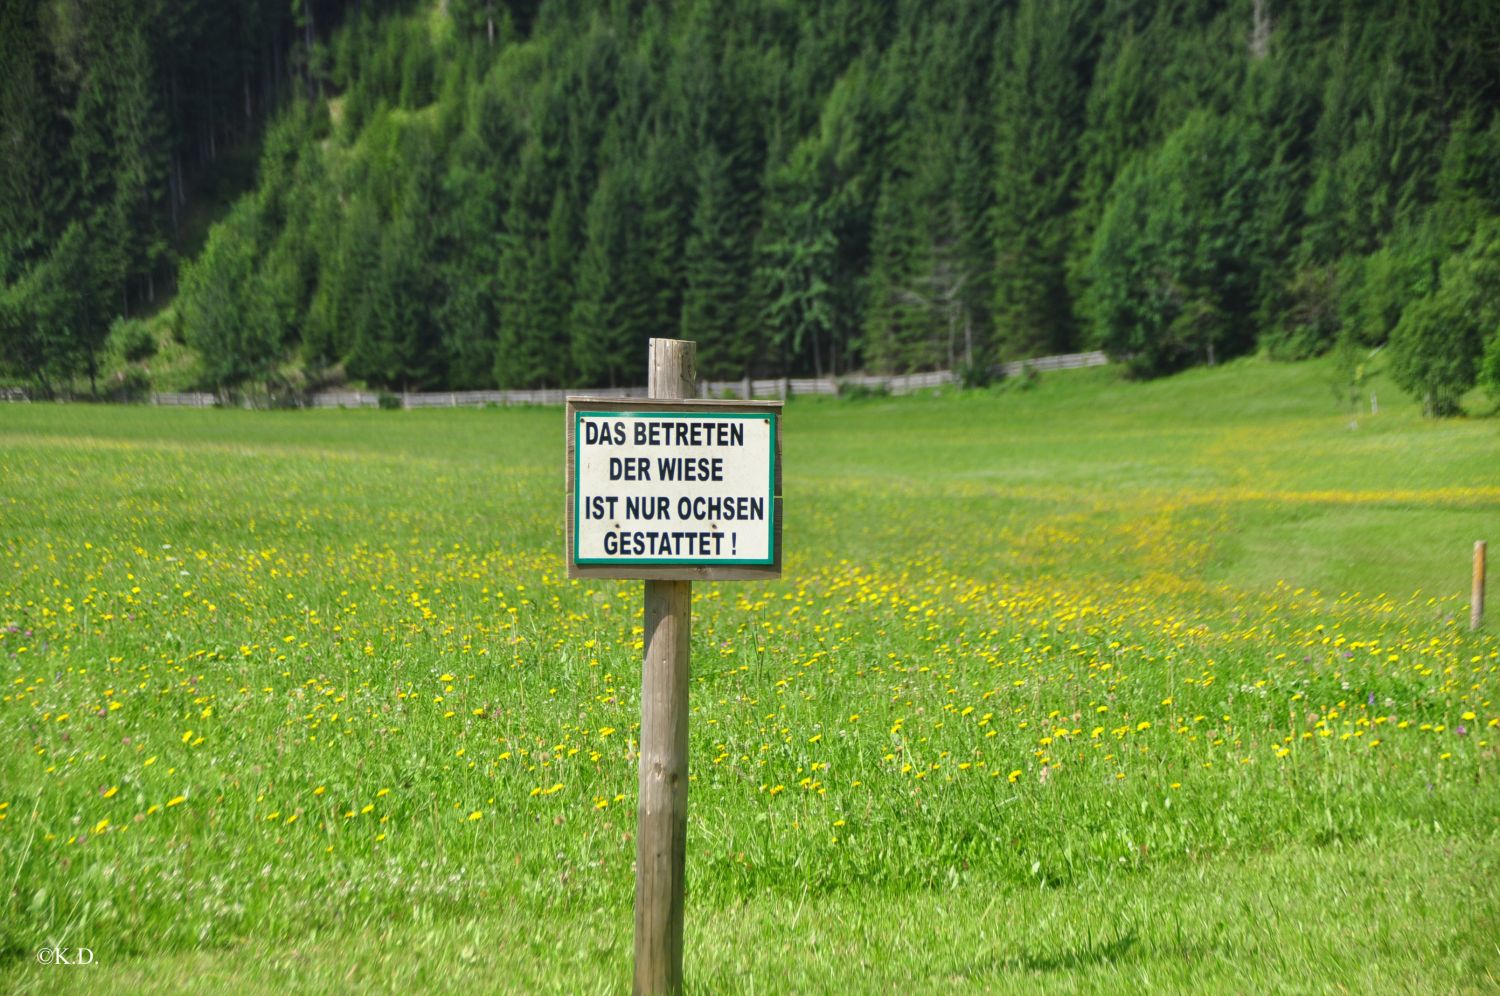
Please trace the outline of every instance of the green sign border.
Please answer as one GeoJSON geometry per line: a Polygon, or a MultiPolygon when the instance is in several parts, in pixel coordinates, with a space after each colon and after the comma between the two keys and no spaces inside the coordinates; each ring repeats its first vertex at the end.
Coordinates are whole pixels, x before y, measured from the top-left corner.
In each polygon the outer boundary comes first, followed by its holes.
{"type": "Polygon", "coordinates": [[[672,412],[652,411],[590,411],[576,410],[575,414],[574,435],[575,458],[573,480],[574,485],[573,562],[580,565],[620,565],[624,566],[689,565],[715,566],[736,565],[768,566],[776,564],[775,533],[775,484],[779,415],[773,412],[759,413],[672,412]],[[633,558],[580,558],[579,551],[582,518],[581,511],[581,422],[584,417],[731,419],[768,419],[770,424],[770,463],[768,481],[768,555],[767,559],[633,558]]]}

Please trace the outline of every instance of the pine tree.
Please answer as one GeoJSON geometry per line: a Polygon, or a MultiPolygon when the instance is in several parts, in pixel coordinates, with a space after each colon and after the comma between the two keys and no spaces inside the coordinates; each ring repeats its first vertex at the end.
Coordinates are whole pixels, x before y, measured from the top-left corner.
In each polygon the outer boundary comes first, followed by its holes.
{"type": "Polygon", "coordinates": [[[630,345],[650,329],[642,328],[642,306],[640,281],[631,278],[641,262],[632,255],[631,234],[639,229],[627,183],[618,169],[602,174],[587,212],[584,249],[578,268],[576,294],[570,321],[570,345],[572,364],[585,383],[616,387],[635,372],[628,364],[632,358],[630,345]]]}
{"type": "MultiPolygon", "coordinates": [[[[695,188],[689,163],[682,145],[670,132],[649,138],[639,174],[639,192],[642,215],[638,238],[638,260],[649,301],[645,306],[643,332],[648,337],[670,334],[682,326],[688,265],[685,247],[693,214],[695,188]]],[[[624,363],[633,363],[641,343],[628,344],[624,363]]]]}
{"type": "Polygon", "coordinates": [[[552,189],[548,166],[540,147],[534,144],[524,151],[506,214],[500,261],[501,303],[500,327],[495,363],[496,381],[505,387],[559,386],[567,359],[568,341],[565,324],[568,313],[569,275],[572,248],[571,213],[563,188],[552,189]]]}
{"type": "Polygon", "coordinates": [[[699,154],[696,175],[697,199],[685,248],[685,286],[681,316],[681,338],[698,341],[698,367],[706,378],[726,378],[747,375],[752,357],[743,314],[748,293],[749,255],[732,188],[728,164],[720,153],[710,146],[699,154]]]}
{"type": "MultiPolygon", "coordinates": [[[[310,306],[304,352],[316,365],[330,365],[343,361],[353,346],[356,335],[374,321],[373,285],[380,266],[381,224],[377,209],[368,197],[360,195],[350,203],[331,251],[321,257],[318,287],[310,306]]],[[[333,202],[324,200],[320,217],[329,218],[333,202]]]]}
{"type": "Polygon", "coordinates": [[[835,204],[818,196],[811,175],[816,165],[809,154],[795,157],[773,184],[771,202],[775,207],[756,252],[756,276],[769,347],[781,359],[784,372],[795,369],[807,362],[815,376],[824,376],[824,350],[832,358],[836,326],[836,267],[838,243],[830,217],[835,204]]]}
{"type": "Polygon", "coordinates": [[[265,301],[257,285],[256,263],[258,234],[252,202],[241,201],[226,220],[213,228],[201,256],[184,271],[179,303],[186,341],[198,351],[207,381],[217,389],[231,388],[267,376],[279,357],[279,345],[265,301]]]}
{"type": "Polygon", "coordinates": [[[1234,122],[1201,111],[1189,117],[1151,157],[1132,163],[1116,182],[1084,272],[1089,281],[1084,303],[1100,347],[1128,363],[1141,376],[1169,372],[1195,362],[1212,362],[1243,352],[1254,344],[1253,307],[1261,246],[1253,220],[1260,198],[1260,177],[1247,135],[1234,122]]]}
{"type": "Polygon", "coordinates": [[[1092,16],[1085,3],[1046,4],[1024,0],[1005,32],[997,78],[996,121],[996,327],[1004,353],[1019,356],[1068,351],[1077,340],[1073,306],[1065,276],[1070,234],[1068,216],[1075,203],[1080,166],[1077,145],[1082,130],[1094,41],[1089,26],[1092,16]]]}
{"type": "Polygon", "coordinates": [[[913,275],[918,271],[921,243],[912,202],[899,179],[888,176],[881,186],[875,214],[873,256],[861,351],[867,365],[874,371],[887,373],[934,367],[935,359],[925,347],[927,336],[922,313],[912,294],[913,275]]]}

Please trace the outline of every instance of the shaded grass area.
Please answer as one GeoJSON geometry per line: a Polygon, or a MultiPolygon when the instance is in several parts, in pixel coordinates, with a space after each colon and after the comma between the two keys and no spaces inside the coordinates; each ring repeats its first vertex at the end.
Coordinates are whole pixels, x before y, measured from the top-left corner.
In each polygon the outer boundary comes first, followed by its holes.
{"type": "MultiPolygon", "coordinates": [[[[1486,992],[1500,985],[1500,894],[1491,886],[1500,869],[1495,840],[1392,837],[1352,846],[1294,847],[1240,858],[1209,860],[1144,875],[1107,875],[1062,890],[986,880],[899,895],[857,890],[818,897],[761,893],[723,907],[690,903],[685,971],[690,992],[950,991],[957,987],[1003,992],[1132,990],[1325,992],[1360,991],[1486,992]]],[[[117,959],[100,950],[94,966],[66,969],[26,966],[11,978],[16,992],[31,993],[235,990],[248,993],[349,990],[395,992],[531,991],[614,992],[629,987],[630,911],[598,909],[578,915],[503,906],[467,917],[395,926],[378,922],[348,933],[320,933],[273,943],[251,940],[214,951],[117,959]]]]}

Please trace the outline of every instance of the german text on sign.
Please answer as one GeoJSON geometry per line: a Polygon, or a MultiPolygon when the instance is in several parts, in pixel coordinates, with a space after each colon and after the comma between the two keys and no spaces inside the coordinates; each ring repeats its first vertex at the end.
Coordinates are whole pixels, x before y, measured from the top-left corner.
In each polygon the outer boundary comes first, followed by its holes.
{"type": "Polygon", "coordinates": [[[580,564],[772,564],[774,559],[775,414],[577,411],[575,428],[574,519],[574,561],[580,564]]]}

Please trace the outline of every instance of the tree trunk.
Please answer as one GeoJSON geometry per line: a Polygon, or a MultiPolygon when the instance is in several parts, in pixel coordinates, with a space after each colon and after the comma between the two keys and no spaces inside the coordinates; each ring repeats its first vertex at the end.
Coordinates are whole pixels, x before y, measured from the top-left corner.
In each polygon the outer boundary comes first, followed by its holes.
{"type": "Polygon", "coordinates": [[[956,365],[956,326],[955,315],[951,307],[948,311],[948,368],[950,372],[953,371],[956,365]]]}
{"type": "Polygon", "coordinates": [[[313,64],[313,51],[315,30],[310,0],[303,0],[303,7],[305,22],[305,44],[306,48],[305,67],[309,100],[316,100],[319,95],[313,64]]]}

